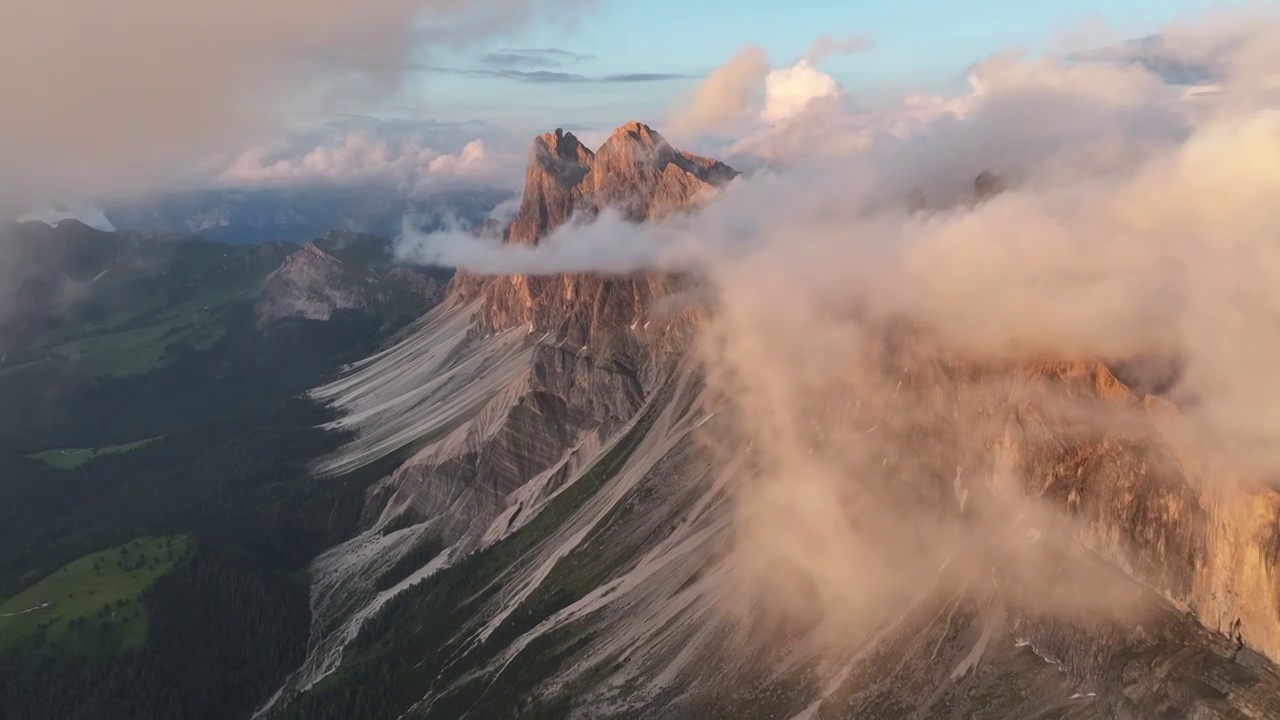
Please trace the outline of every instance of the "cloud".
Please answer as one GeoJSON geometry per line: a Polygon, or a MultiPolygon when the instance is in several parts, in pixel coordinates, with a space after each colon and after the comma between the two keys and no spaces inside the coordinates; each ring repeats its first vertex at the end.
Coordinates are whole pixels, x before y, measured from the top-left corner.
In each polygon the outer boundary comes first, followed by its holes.
{"type": "MultiPolygon", "coordinates": [[[[836,54],[860,51],[870,46],[870,41],[860,38],[838,41],[824,36],[818,40],[802,59],[787,67],[771,69],[767,55],[758,47],[745,47],[723,65],[708,75],[692,94],[683,99],[672,115],[671,122],[675,135],[687,137],[703,134],[744,136],[770,134],[769,130],[789,123],[812,110],[821,112],[821,108],[842,104],[846,97],[845,90],[831,76],[817,68],[813,63],[836,54]]],[[[806,127],[806,132],[820,128],[806,127]]]]}
{"type": "Polygon", "coordinates": [[[825,35],[818,38],[811,47],[807,50],[802,59],[812,63],[818,63],[832,56],[855,54],[873,49],[875,45],[874,39],[869,36],[859,35],[837,39],[825,35]]]}
{"type": "Polygon", "coordinates": [[[222,159],[200,183],[241,188],[371,184],[395,187],[411,193],[429,193],[438,189],[463,186],[519,187],[525,155],[521,141],[503,129],[480,121],[444,122],[429,120],[391,120],[351,116],[321,127],[290,133],[272,142],[247,148],[222,159]]]}
{"type": "Polygon", "coordinates": [[[498,238],[476,238],[468,228],[455,226],[441,232],[419,233],[408,222],[395,245],[395,256],[402,261],[428,266],[478,268],[487,273],[549,274],[563,272],[589,272],[624,273],[652,266],[658,261],[656,240],[639,226],[625,221],[616,211],[606,211],[593,223],[571,230],[567,228],[546,238],[536,247],[504,244],[498,238]]]}
{"type": "Polygon", "coordinates": [[[688,97],[682,99],[671,119],[673,134],[680,135],[732,131],[738,128],[748,116],[756,112],[763,96],[763,84],[769,72],[769,60],[764,50],[754,45],[741,50],[727,62],[709,74],[688,97]]]}
{"type": "Polygon", "coordinates": [[[765,102],[761,117],[764,122],[774,124],[784,122],[806,111],[813,101],[838,99],[844,95],[844,90],[832,77],[814,67],[809,60],[802,60],[793,66],[770,72],[765,78],[765,102]]]}
{"type": "MultiPolygon", "coordinates": [[[[840,112],[835,125],[816,124],[829,114],[806,112],[787,118],[849,141],[844,153],[818,141],[784,166],[739,179],[699,213],[646,226],[616,220],[564,227],[535,248],[472,240],[463,233],[411,237],[401,254],[482,273],[677,270],[698,276],[712,299],[696,345],[721,432],[707,444],[726,459],[724,483],[736,507],[730,595],[809,628],[833,644],[883,626],[935,588],[986,594],[993,585],[1055,613],[1108,613],[1127,607],[1119,588],[1083,571],[1060,576],[1050,555],[1093,531],[1025,496],[1017,462],[999,463],[986,451],[1009,444],[1006,409],[1032,407],[1064,423],[1052,436],[1135,438],[1154,431],[1138,410],[1057,393],[1009,367],[1050,358],[1171,358],[1180,369],[1167,389],[1203,454],[1260,478],[1280,471],[1280,288],[1280,245],[1274,241],[1280,217],[1280,112],[1270,106],[1265,78],[1280,72],[1277,24],[1260,20],[1240,29],[1236,49],[1221,59],[1223,96],[1203,103],[1144,66],[1003,53],[972,68],[969,93],[955,98],[909,98],[882,115],[840,112]],[[1002,174],[1009,189],[982,202],[975,192],[975,177],[987,168],[1002,174]],[[927,200],[920,211],[911,198],[918,188],[927,200]],[[963,389],[948,383],[971,368],[963,389]],[[1065,579],[1072,592],[1054,590],[1065,579]]],[[[738,60],[705,91],[704,121],[741,118],[744,95],[763,84],[767,66],[759,54],[738,60]]],[[[1022,424],[1029,445],[1047,441],[1033,422],[1022,424]]]]}
{"type": "MultiPolygon", "coordinates": [[[[884,117],[830,129],[837,136],[857,138],[843,155],[821,150],[798,155],[785,167],[742,179],[699,214],[638,227],[612,222],[563,228],[535,249],[473,244],[462,235],[415,238],[434,264],[457,264],[475,272],[628,272],[652,268],[699,273],[721,294],[717,311],[745,306],[735,323],[770,323],[751,329],[793,357],[800,346],[819,356],[832,334],[800,318],[811,312],[824,319],[857,306],[862,319],[908,319],[953,352],[995,361],[1038,355],[1118,358],[1148,355],[1177,357],[1184,369],[1173,395],[1185,402],[1185,414],[1239,464],[1274,470],[1280,467],[1280,418],[1274,409],[1280,377],[1271,360],[1280,350],[1280,297],[1269,278],[1280,272],[1280,248],[1273,240],[1280,216],[1273,199],[1280,190],[1280,115],[1261,100],[1270,90],[1256,81],[1280,70],[1280,57],[1258,51],[1275,43],[1277,24],[1259,20],[1239,29],[1234,54],[1221,59],[1228,102],[1195,102],[1143,66],[1001,54],[973,67],[969,95],[933,102],[915,97],[884,117]],[[988,168],[1003,176],[1010,190],[988,202],[974,204],[974,178],[988,168]],[[928,198],[929,214],[909,212],[909,197],[917,190],[928,198]]],[[[762,78],[763,56],[747,54],[715,86],[716,108],[740,108],[741,88],[762,78]]]]}
{"type": "Polygon", "coordinates": [[[484,65],[500,68],[538,67],[545,68],[576,64],[593,59],[594,56],[556,48],[537,48],[533,49],[504,49],[484,54],[479,61],[484,65]]]}
{"type": "Polygon", "coordinates": [[[399,87],[408,68],[423,55],[508,33],[536,17],[578,10],[586,0],[391,0],[258,3],[248,0],[180,4],[158,0],[69,0],[37,4],[5,14],[0,33],[7,59],[0,71],[6,110],[0,116],[0,155],[6,159],[0,178],[0,200],[12,207],[40,205],[51,198],[97,196],[150,189],[175,178],[197,157],[226,151],[256,134],[272,135],[298,117],[387,96],[399,87]]]}
{"type": "Polygon", "coordinates": [[[482,78],[502,79],[533,84],[593,84],[659,82],[688,78],[688,75],[676,73],[633,73],[592,76],[579,73],[541,69],[525,70],[508,67],[496,67],[492,68],[480,67],[461,68],[445,67],[423,67],[424,70],[482,78]]]}
{"type": "Polygon", "coordinates": [[[499,79],[535,84],[597,84],[658,82],[689,78],[688,74],[640,72],[602,75],[590,75],[563,69],[590,60],[595,57],[556,48],[536,49],[506,49],[488,53],[480,57],[477,65],[465,67],[435,66],[423,65],[417,68],[424,71],[461,75],[472,77],[499,79]]]}
{"type": "Polygon", "coordinates": [[[235,187],[275,187],[322,184],[379,184],[400,187],[408,192],[419,193],[462,185],[514,187],[518,185],[523,155],[507,151],[495,152],[482,140],[472,140],[454,153],[442,152],[425,145],[416,137],[407,137],[394,143],[363,132],[352,131],[303,152],[279,153],[265,147],[252,148],[238,155],[218,177],[219,184],[235,187]]]}
{"type": "Polygon", "coordinates": [[[725,135],[758,132],[763,126],[775,126],[804,113],[811,104],[827,104],[845,97],[844,89],[830,76],[817,68],[815,64],[834,56],[857,53],[871,49],[875,44],[869,36],[856,36],[840,39],[821,35],[797,62],[790,66],[773,69],[764,50],[755,46],[744,47],[723,65],[711,72],[688,96],[681,99],[670,120],[674,135],[688,137],[703,134],[725,135]]]}

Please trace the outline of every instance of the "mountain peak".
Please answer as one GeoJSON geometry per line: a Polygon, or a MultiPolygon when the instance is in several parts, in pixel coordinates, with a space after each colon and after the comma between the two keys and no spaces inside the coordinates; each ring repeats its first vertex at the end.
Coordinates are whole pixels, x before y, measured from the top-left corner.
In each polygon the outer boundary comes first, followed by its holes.
{"type": "MultiPolygon", "coordinates": [[[[508,243],[531,245],[575,217],[591,219],[604,209],[617,209],[626,219],[637,222],[655,219],[695,207],[716,188],[739,174],[724,163],[673,148],[662,135],[643,123],[634,120],[619,127],[594,154],[573,135],[560,129],[535,137],[520,208],[505,234],[508,243]]],[[[580,275],[549,277],[514,276],[483,279],[460,272],[455,278],[452,292],[456,298],[485,297],[484,307],[479,311],[479,326],[488,332],[530,322],[533,327],[554,331],[560,337],[582,345],[600,327],[615,329],[633,325],[664,285],[666,280],[644,276],[614,278],[580,275]]]]}
{"type": "Polygon", "coordinates": [[[520,209],[507,234],[510,243],[530,245],[568,220],[576,212],[595,213],[607,207],[616,207],[629,219],[636,221],[659,217],[691,205],[707,190],[730,180],[739,173],[718,161],[674,149],[661,134],[640,121],[630,121],[615,130],[597,152],[592,152],[572,133],[559,128],[534,138],[525,178],[524,192],[520,209]]]}
{"type": "Polygon", "coordinates": [[[556,128],[554,132],[541,134],[535,138],[534,145],[535,160],[540,159],[565,163],[582,162],[584,157],[592,154],[575,135],[560,128],[556,128]]]}
{"type": "Polygon", "coordinates": [[[536,244],[539,238],[551,229],[565,223],[579,203],[584,190],[583,183],[594,163],[594,154],[573,135],[558,128],[554,132],[541,134],[534,139],[525,175],[524,192],[520,208],[508,232],[509,242],[529,245],[536,244]]]}
{"type": "Polygon", "coordinates": [[[609,141],[620,140],[627,140],[647,145],[667,144],[662,136],[647,125],[641,122],[633,120],[615,129],[611,135],[609,141]]]}
{"type": "Polygon", "coordinates": [[[737,172],[718,161],[673,148],[661,134],[642,122],[632,121],[618,127],[596,153],[592,176],[593,195],[598,209],[615,206],[629,219],[638,221],[665,216],[674,211],[694,205],[706,191],[736,177],[737,172]]]}

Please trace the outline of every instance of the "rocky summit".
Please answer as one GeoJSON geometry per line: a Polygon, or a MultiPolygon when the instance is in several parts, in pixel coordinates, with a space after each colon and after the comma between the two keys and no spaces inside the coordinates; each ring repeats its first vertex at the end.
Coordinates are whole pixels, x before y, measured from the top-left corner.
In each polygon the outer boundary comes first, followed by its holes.
{"type": "MultiPolygon", "coordinates": [[[[536,245],[542,238],[570,221],[589,221],[606,209],[613,209],[632,222],[660,219],[672,213],[692,209],[739,174],[721,162],[673,148],[658,132],[639,122],[631,122],[615,130],[596,153],[585,147],[573,134],[560,130],[535,137],[525,176],[525,189],[517,215],[504,232],[506,243],[536,245]]],[[[605,277],[590,274],[480,278],[465,274],[465,267],[455,280],[449,296],[459,303],[481,297],[476,326],[487,333],[527,324],[536,332],[548,332],[567,342],[585,346],[595,334],[647,322],[646,313],[655,298],[668,292],[676,283],[672,278],[644,275],[605,277]]]]}
{"type": "Polygon", "coordinates": [[[415,315],[440,301],[444,297],[445,286],[441,280],[419,269],[394,264],[389,240],[364,234],[331,232],[322,238],[305,244],[302,250],[287,257],[280,266],[265,279],[257,304],[258,321],[263,324],[285,318],[327,320],[337,312],[350,311],[367,314],[393,316],[400,314],[415,315]]]}

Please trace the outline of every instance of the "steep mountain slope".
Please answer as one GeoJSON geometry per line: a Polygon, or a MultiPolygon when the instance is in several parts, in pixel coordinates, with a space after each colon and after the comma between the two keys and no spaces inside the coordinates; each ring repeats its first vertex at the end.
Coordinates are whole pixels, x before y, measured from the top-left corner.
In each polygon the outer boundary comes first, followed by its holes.
{"type": "MultiPolygon", "coordinates": [[[[834,317],[864,338],[788,386],[789,375],[749,374],[736,362],[786,368],[822,355],[796,327],[786,342],[726,354],[717,366],[693,337],[711,327],[703,309],[655,307],[680,281],[656,276],[479,277],[459,274],[446,300],[397,345],[352,367],[347,376],[313,394],[342,411],[355,439],[320,468],[336,474],[400,452],[412,455],[366,497],[366,532],[314,562],[310,657],[261,713],[301,718],[684,717],[1159,717],[1280,717],[1280,601],[1280,494],[1196,459],[1169,402],[1133,388],[1096,360],[1040,358],[1000,363],[956,356],[919,329],[834,317]],[[781,404],[766,418],[751,401],[762,394],[781,404]]],[[[723,165],[674,150],[653,130],[632,122],[592,154],[571,134],[555,132],[535,139],[520,212],[505,233],[507,242],[533,244],[556,227],[616,205],[630,220],[653,220],[694,206],[735,174],[723,165]]],[[[979,200],[1001,192],[1000,179],[984,173],[974,185],[979,200]]]]}

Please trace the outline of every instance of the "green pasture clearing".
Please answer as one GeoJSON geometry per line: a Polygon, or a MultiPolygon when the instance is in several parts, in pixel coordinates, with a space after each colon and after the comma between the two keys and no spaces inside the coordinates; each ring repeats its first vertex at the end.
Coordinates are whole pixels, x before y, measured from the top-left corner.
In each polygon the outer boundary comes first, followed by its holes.
{"type": "Polygon", "coordinates": [[[127,544],[88,555],[70,563],[19,594],[0,603],[0,651],[8,651],[29,643],[50,651],[102,656],[141,646],[146,637],[147,617],[141,600],[143,592],[170,569],[187,552],[188,542],[184,535],[139,538],[127,544]]]}
{"type": "Polygon", "coordinates": [[[155,437],[124,444],[95,448],[68,448],[48,450],[29,456],[33,459],[39,460],[53,467],[61,469],[72,469],[81,466],[102,455],[127,453],[143,447],[161,438],[155,437]]]}

